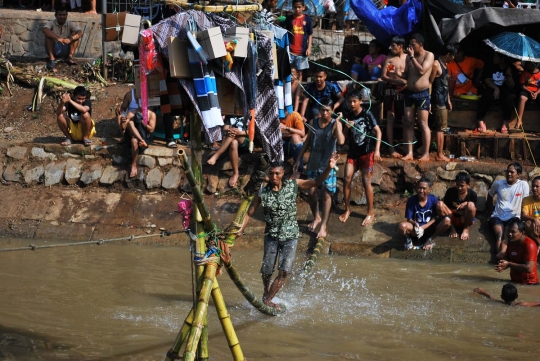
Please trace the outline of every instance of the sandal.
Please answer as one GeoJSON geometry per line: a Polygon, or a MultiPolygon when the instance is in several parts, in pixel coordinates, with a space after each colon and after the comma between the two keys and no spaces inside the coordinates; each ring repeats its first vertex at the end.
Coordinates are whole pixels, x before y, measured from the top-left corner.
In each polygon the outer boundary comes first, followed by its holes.
{"type": "Polygon", "coordinates": [[[503,133],[508,133],[508,129],[506,125],[503,125],[501,128],[500,132],[503,133]]]}
{"type": "Polygon", "coordinates": [[[47,60],[46,66],[47,70],[53,70],[55,66],[55,60],[47,60]]]}
{"type": "Polygon", "coordinates": [[[92,145],[92,141],[89,139],[87,139],[83,141],[85,147],[86,146],[90,146],[92,145]]]}
{"type": "Polygon", "coordinates": [[[177,144],[173,141],[172,141],[168,143],[167,142],[167,147],[170,148],[177,148],[177,144]]]}

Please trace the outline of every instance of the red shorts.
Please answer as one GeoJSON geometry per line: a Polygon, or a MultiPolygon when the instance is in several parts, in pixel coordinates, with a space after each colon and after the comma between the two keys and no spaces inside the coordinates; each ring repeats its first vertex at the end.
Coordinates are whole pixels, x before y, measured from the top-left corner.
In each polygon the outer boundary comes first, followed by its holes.
{"type": "Polygon", "coordinates": [[[464,224],[462,216],[455,213],[452,213],[451,218],[451,224],[455,227],[459,228],[463,228],[464,224]]]}
{"type": "Polygon", "coordinates": [[[373,170],[374,162],[374,151],[369,153],[361,156],[356,158],[357,159],[351,158],[347,158],[347,163],[353,165],[355,169],[366,170],[370,172],[373,170]]]}

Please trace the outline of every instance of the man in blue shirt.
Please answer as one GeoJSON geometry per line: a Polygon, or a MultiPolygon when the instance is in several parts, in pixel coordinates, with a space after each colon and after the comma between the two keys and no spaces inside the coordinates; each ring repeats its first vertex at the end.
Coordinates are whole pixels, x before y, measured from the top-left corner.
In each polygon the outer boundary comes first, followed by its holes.
{"type": "Polygon", "coordinates": [[[316,117],[319,113],[320,101],[325,98],[330,98],[334,103],[332,110],[333,111],[340,107],[345,100],[336,84],[326,81],[327,73],[326,69],[322,68],[318,68],[313,74],[314,81],[305,87],[305,97],[301,106],[300,114],[309,121],[316,117]]]}
{"type": "Polygon", "coordinates": [[[405,214],[406,220],[398,225],[399,231],[406,236],[405,250],[409,250],[414,247],[413,240],[416,239],[422,245],[422,249],[427,250],[431,249],[434,245],[433,240],[439,235],[448,230],[451,225],[451,221],[450,217],[446,216],[439,219],[440,209],[442,202],[438,200],[435,196],[429,194],[431,185],[430,181],[426,178],[422,177],[416,184],[416,195],[411,196],[406,203],[406,210],[405,214]]]}

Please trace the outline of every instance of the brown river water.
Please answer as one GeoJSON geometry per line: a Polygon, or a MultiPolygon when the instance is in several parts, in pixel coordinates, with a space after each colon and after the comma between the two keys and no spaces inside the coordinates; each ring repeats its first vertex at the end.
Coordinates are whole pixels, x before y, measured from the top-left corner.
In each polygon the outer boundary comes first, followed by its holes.
{"type": "MultiPolygon", "coordinates": [[[[265,317],[248,304],[225,273],[218,278],[246,360],[536,360],[540,359],[540,308],[509,307],[483,298],[471,291],[476,287],[482,287],[497,296],[509,272],[498,275],[489,265],[471,264],[454,264],[386,259],[367,259],[321,255],[312,274],[304,284],[298,275],[307,255],[298,253],[294,273],[278,297],[289,309],[279,317],[265,317]]],[[[99,246],[85,246],[0,253],[0,360],[163,360],[192,304],[192,286],[189,248],[184,247],[124,246],[107,244],[99,246]]],[[[259,273],[262,251],[233,251],[233,259],[244,280],[259,295],[263,292],[259,273]]],[[[232,360],[213,305],[209,309],[209,349],[211,360],[232,360]]],[[[521,301],[540,301],[540,286],[518,286],[521,301]]],[[[29,244],[19,241],[8,243],[3,242],[5,248],[29,244]]]]}

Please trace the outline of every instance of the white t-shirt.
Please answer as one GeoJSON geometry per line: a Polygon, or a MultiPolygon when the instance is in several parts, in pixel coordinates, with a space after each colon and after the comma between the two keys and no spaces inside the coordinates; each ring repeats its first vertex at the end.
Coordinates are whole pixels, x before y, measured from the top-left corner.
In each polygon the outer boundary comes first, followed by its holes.
{"type": "Polygon", "coordinates": [[[506,221],[514,217],[520,218],[522,201],[525,197],[529,195],[529,185],[527,181],[519,180],[512,185],[509,185],[505,179],[494,182],[489,191],[489,195],[493,197],[497,194],[497,199],[494,210],[491,217],[497,217],[504,221],[506,221]]]}

